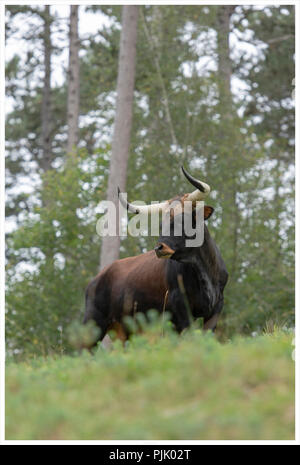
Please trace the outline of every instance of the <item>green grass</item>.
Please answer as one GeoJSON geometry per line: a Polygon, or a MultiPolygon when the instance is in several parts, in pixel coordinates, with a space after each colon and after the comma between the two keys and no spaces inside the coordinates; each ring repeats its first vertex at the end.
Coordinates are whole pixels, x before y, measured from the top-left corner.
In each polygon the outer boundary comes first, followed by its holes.
{"type": "Polygon", "coordinates": [[[292,335],[281,331],[252,338],[238,338],[222,345],[212,334],[204,334],[199,330],[191,331],[180,337],[171,333],[162,338],[158,331],[150,328],[147,333],[134,337],[125,350],[117,343],[113,351],[107,352],[99,349],[94,356],[84,352],[80,355],[34,360],[21,363],[8,363],[6,371],[6,439],[172,439],[177,440],[200,439],[266,439],[294,439],[294,363],[292,359],[292,335]]]}

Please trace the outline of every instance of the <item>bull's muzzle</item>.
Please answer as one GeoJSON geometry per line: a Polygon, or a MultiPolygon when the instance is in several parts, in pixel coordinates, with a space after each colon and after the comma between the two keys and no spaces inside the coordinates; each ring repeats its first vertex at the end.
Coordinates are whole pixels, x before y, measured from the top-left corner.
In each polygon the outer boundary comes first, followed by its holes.
{"type": "Polygon", "coordinates": [[[170,258],[175,252],[174,250],[164,243],[159,243],[154,249],[156,254],[158,258],[170,258]]]}

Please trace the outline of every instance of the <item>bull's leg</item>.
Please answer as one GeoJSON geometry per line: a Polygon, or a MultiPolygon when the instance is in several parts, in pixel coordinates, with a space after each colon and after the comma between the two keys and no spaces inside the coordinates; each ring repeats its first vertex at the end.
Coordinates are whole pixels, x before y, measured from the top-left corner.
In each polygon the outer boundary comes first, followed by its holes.
{"type": "Polygon", "coordinates": [[[97,346],[98,342],[102,341],[103,344],[103,339],[105,340],[103,346],[104,348],[108,348],[109,345],[107,339],[109,340],[109,338],[107,334],[107,332],[109,325],[106,321],[100,320],[96,317],[92,317],[88,318],[84,318],[83,324],[87,324],[86,323],[91,320],[94,321],[99,329],[99,336],[95,339],[88,345],[83,346],[90,351],[97,346]]]}
{"type": "Polygon", "coordinates": [[[186,304],[183,296],[179,289],[175,289],[170,291],[168,297],[167,306],[166,310],[170,312],[172,316],[172,322],[174,323],[176,330],[180,333],[186,328],[190,326],[189,316],[188,313],[188,309],[186,308],[186,304]]]}
{"type": "Polygon", "coordinates": [[[106,350],[110,350],[112,346],[112,341],[109,335],[107,334],[106,334],[101,343],[101,346],[106,350]]]}
{"type": "Polygon", "coordinates": [[[112,323],[108,330],[113,330],[115,333],[117,339],[121,340],[121,341],[123,344],[124,345],[128,338],[128,333],[126,332],[124,327],[122,323],[116,321],[112,323]]]}
{"type": "Polygon", "coordinates": [[[102,341],[105,336],[107,332],[109,327],[109,323],[110,323],[103,313],[95,308],[93,312],[86,313],[84,317],[83,324],[87,323],[91,320],[95,322],[100,331],[99,336],[95,342],[95,346],[96,345],[98,341],[102,341]]]}
{"type": "Polygon", "coordinates": [[[206,330],[211,330],[214,332],[216,328],[218,320],[219,317],[223,307],[224,302],[223,295],[215,306],[214,305],[213,311],[213,315],[205,319],[204,320],[204,324],[203,329],[206,330]]]}
{"type": "Polygon", "coordinates": [[[203,329],[206,330],[210,330],[215,331],[217,325],[218,317],[219,319],[219,314],[214,314],[212,317],[204,319],[204,324],[203,329]]]}

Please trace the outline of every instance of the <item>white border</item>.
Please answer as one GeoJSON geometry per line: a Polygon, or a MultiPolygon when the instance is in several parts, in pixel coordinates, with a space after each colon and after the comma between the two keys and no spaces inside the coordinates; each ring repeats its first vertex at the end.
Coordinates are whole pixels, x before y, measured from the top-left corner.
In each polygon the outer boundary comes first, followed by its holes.
{"type": "MultiPolygon", "coordinates": [[[[179,445],[192,445],[196,444],[203,445],[269,445],[273,444],[286,445],[293,445],[300,444],[299,417],[299,400],[296,394],[296,441],[232,440],[205,440],[181,441],[129,440],[124,441],[106,440],[75,440],[47,441],[29,440],[25,441],[15,440],[4,440],[4,410],[5,400],[4,377],[5,373],[4,369],[5,355],[4,324],[5,317],[4,306],[4,193],[4,128],[5,124],[4,109],[5,88],[4,73],[4,33],[5,29],[4,12],[6,5],[15,5],[16,1],[7,1],[0,5],[0,83],[1,87],[0,94],[0,140],[0,154],[0,186],[1,215],[0,220],[1,230],[0,246],[1,260],[0,279],[0,329],[1,333],[0,358],[0,444],[14,445],[73,445],[77,444],[86,445],[99,445],[103,444],[112,445],[179,445]]],[[[296,77],[296,150],[296,264],[298,257],[300,239],[298,226],[299,210],[299,190],[298,186],[299,172],[299,143],[299,102],[300,98],[299,85],[299,41],[300,19],[300,4],[295,0],[275,0],[271,4],[264,0],[251,2],[245,0],[225,2],[215,1],[189,1],[185,3],[181,1],[155,1],[145,2],[131,0],[120,2],[107,2],[91,1],[90,4],[99,5],[118,5],[129,4],[142,5],[146,4],[161,5],[218,5],[222,4],[239,5],[294,5],[296,10],[296,77]]],[[[72,1],[53,1],[43,2],[33,0],[29,1],[19,1],[19,4],[32,5],[41,5],[45,4],[54,5],[87,5],[82,2],[72,1]]],[[[296,325],[296,393],[299,387],[299,328],[299,324],[296,325]]],[[[298,273],[296,273],[296,310],[299,302],[299,292],[297,284],[298,273]]],[[[296,313],[296,323],[299,321],[296,313]]]]}

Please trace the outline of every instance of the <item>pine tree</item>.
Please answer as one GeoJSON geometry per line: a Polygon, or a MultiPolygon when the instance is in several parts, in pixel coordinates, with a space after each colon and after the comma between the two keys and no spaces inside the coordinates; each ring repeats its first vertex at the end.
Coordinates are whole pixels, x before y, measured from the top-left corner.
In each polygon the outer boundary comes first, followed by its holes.
{"type": "MultiPolygon", "coordinates": [[[[123,6],[122,21],[122,30],[120,42],[120,47],[117,90],[117,98],[116,111],[109,176],[108,183],[107,200],[113,201],[116,206],[118,202],[117,193],[117,187],[124,192],[126,184],[127,167],[130,145],[130,138],[132,122],[134,82],[135,76],[135,65],[138,15],[138,7],[134,6],[123,6]]],[[[111,263],[119,257],[120,243],[120,236],[113,237],[105,236],[102,241],[101,255],[100,264],[101,268],[111,263]]]]}
{"type": "Polygon", "coordinates": [[[67,119],[68,131],[67,148],[67,152],[71,152],[73,148],[77,146],[78,140],[79,108],[79,48],[78,25],[78,6],[74,5],[70,5],[69,46],[69,58],[68,81],[67,119]]]}

